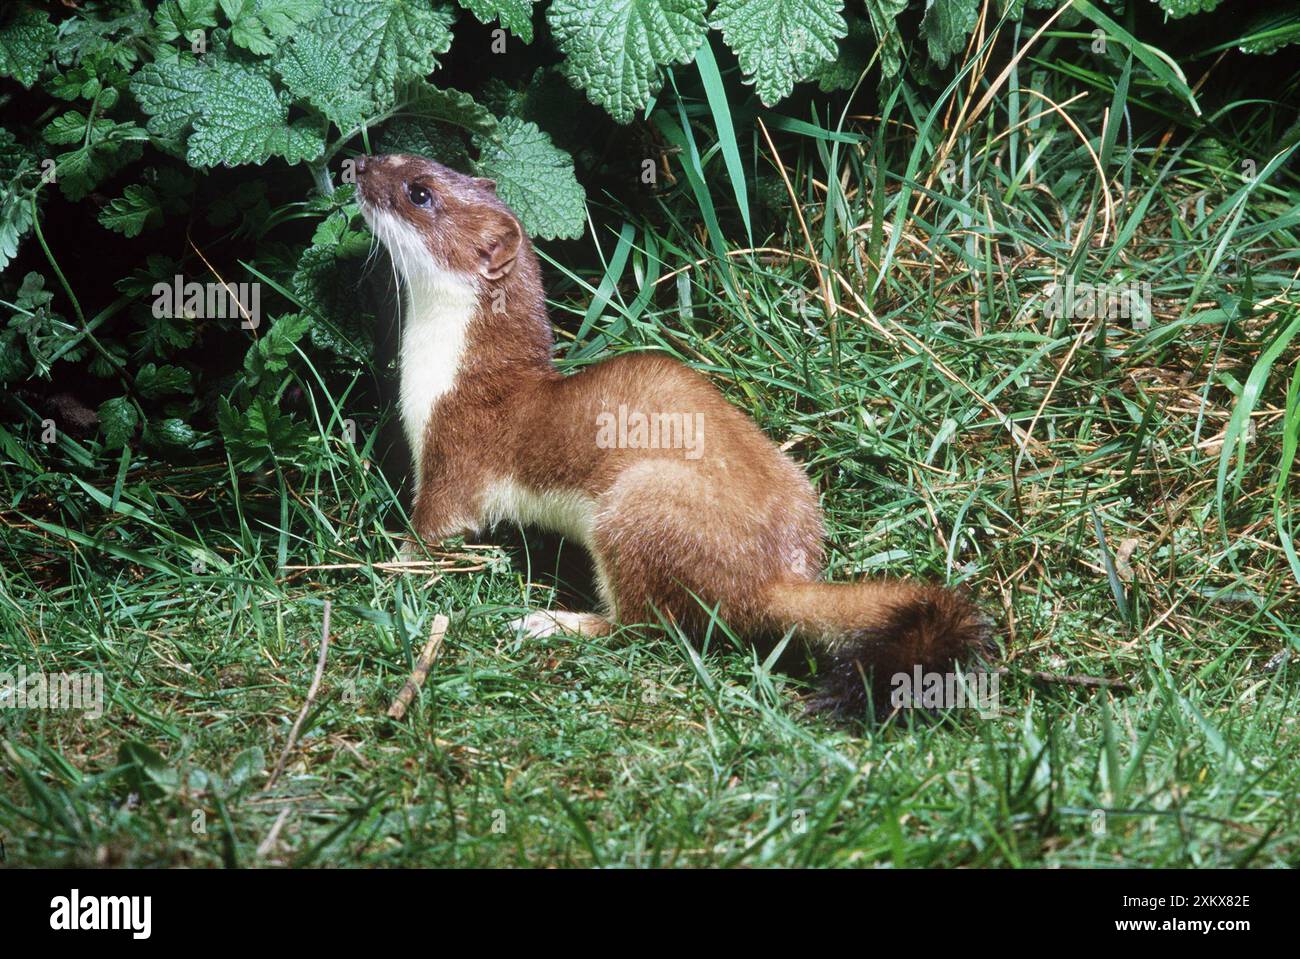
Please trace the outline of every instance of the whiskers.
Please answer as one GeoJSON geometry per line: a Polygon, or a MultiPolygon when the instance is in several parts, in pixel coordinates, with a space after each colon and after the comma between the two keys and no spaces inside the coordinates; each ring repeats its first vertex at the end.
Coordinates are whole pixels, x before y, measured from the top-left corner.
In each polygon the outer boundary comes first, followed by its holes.
{"type": "Polygon", "coordinates": [[[395,298],[399,335],[404,326],[403,319],[405,296],[401,278],[405,273],[405,260],[400,274],[397,265],[397,258],[401,250],[401,244],[393,241],[393,232],[387,222],[380,216],[367,216],[363,207],[363,216],[371,232],[371,247],[361,267],[361,275],[364,280],[378,264],[381,246],[385,250],[395,298]]]}

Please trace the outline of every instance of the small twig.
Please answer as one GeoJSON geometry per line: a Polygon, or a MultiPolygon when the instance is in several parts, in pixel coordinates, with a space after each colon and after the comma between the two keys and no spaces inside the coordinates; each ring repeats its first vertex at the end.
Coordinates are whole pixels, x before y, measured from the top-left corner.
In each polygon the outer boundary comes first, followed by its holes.
{"type": "Polygon", "coordinates": [[[1071,675],[1059,674],[1043,671],[1013,671],[1005,666],[994,671],[1000,675],[1018,675],[1037,682],[1093,688],[1106,688],[1124,692],[1131,691],[1131,686],[1126,680],[1086,675],[1071,675]]]}
{"type": "Polygon", "coordinates": [[[281,829],[290,814],[292,807],[285,805],[266,837],[256,850],[257,857],[265,857],[272,850],[281,829]]]}
{"type": "Polygon", "coordinates": [[[400,720],[424,683],[441,648],[442,642],[449,627],[449,618],[444,615],[435,615],[429,638],[422,651],[412,673],[389,708],[387,714],[391,719],[400,720]]]}
{"type": "Polygon", "coordinates": [[[324,608],[321,647],[315,673],[309,689],[306,701],[291,730],[284,749],[274,770],[264,788],[268,790],[273,787],[285,767],[289,755],[295,744],[297,737],[310,709],[315,703],[325,668],[330,641],[329,627],[330,623],[331,601],[325,600],[324,608]]]}

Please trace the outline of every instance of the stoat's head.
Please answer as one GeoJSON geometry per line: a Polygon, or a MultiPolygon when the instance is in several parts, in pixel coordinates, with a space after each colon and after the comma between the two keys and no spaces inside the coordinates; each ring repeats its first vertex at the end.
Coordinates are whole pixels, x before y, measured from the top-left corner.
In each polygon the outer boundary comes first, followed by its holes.
{"type": "Polygon", "coordinates": [[[494,181],[461,174],[435,162],[413,155],[385,155],[356,158],[358,194],[363,216],[379,240],[384,243],[399,271],[409,279],[422,272],[453,272],[470,278],[497,281],[509,275],[523,254],[528,240],[517,218],[497,196],[494,181]]]}

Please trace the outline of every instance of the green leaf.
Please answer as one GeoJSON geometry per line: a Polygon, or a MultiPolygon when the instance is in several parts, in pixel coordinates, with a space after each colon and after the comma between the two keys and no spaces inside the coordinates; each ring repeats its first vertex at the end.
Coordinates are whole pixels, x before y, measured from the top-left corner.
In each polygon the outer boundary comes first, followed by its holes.
{"type": "Polygon", "coordinates": [[[842,12],[844,0],[720,0],[714,10],[710,24],[721,31],[728,45],[736,55],[748,82],[753,83],[761,101],[769,107],[790,93],[795,83],[808,78],[821,62],[835,59],[838,40],[846,35],[847,27],[842,12]]]}
{"type": "Polygon", "coordinates": [[[31,368],[21,344],[20,336],[13,330],[0,330],[0,384],[16,384],[27,378],[31,368]]]}
{"type": "Polygon", "coordinates": [[[384,153],[408,154],[430,158],[461,172],[468,172],[472,167],[466,143],[459,131],[450,129],[444,124],[420,118],[404,117],[394,120],[385,126],[379,138],[380,150],[384,153]]]}
{"type": "Polygon", "coordinates": [[[264,754],[260,747],[251,747],[240,752],[235,758],[227,778],[229,789],[238,790],[249,782],[253,777],[262,773],[265,767],[265,759],[264,754]]]}
{"type": "MultiPolygon", "coordinates": [[[[369,327],[358,320],[370,310],[366,295],[359,283],[360,266],[370,251],[372,237],[366,232],[351,227],[351,214],[340,210],[326,216],[313,235],[312,245],[300,255],[293,279],[294,290],[306,307],[318,317],[349,326],[348,333],[361,337],[370,332],[369,327]]],[[[334,337],[327,347],[358,362],[362,359],[355,349],[334,337]]],[[[313,341],[329,334],[323,325],[312,327],[313,341]]]]}
{"type": "Polygon", "coordinates": [[[135,408],[127,397],[120,396],[101,403],[98,409],[98,413],[106,447],[110,449],[121,448],[131,439],[138,423],[138,416],[135,408]]]}
{"type": "Polygon", "coordinates": [[[482,23],[487,24],[494,20],[499,20],[501,26],[530,44],[533,38],[532,8],[536,0],[458,0],[461,6],[468,10],[482,23]]]}
{"type": "Polygon", "coordinates": [[[186,156],[192,166],[261,164],[274,154],[292,163],[319,158],[324,149],[324,131],[320,123],[309,117],[301,117],[289,123],[289,97],[278,93],[267,75],[239,61],[215,60],[212,65],[187,59],[149,64],[140,69],[131,82],[131,91],[148,117],[147,130],[159,138],[178,138],[192,125],[186,156]]]}
{"type": "Polygon", "coordinates": [[[1173,18],[1179,18],[1202,12],[1208,12],[1214,10],[1223,0],[1159,0],[1159,4],[1162,10],[1173,18]]]}
{"type": "Polygon", "coordinates": [[[158,7],[154,14],[154,19],[157,26],[156,35],[160,40],[170,42],[180,39],[188,39],[193,31],[211,29],[217,25],[217,0],[165,0],[158,7]]]}
{"type": "Polygon", "coordinates": [[[575,238],[581,236],[585,225],[585,193],[575,176],[572,157],[552,144],[549,137],[534,124],[512,117],[501,119],[494,136],[479,140],[478,174],[496,179],[498,196],[514,210],[529,233],[544,238],[575,238]]]}
{"type": "Polygon", "coordinates": [[[241,413],[223,396],[218,402],[217,419],[225,440],[227,452],[238,471],[251,471],[257,469],[270,457],[293,459],[305,449],[311,434],[304,424],[298,423],[278,409],[274,402],[262,397],[255,399],[246,412],[241,413]]]}
{"type": "Polygon", "coordinates": [[[19,242],[30,230],[32,225],[31,188],[23,186],[23,180],[28,171],[34,169],[35,157],[23,146],[19,145],[16,136],[0,127],[0,273],[5,269],[17,254],[19,242]]]}
{"type": "Polygon", "coordinates": [[[206,88],[207,68],[191,60],[161,61],[143,65],[131,79],[130,90],[147,116],[146,129],[155,136],[162,138],[175,138],[182,134],[203,110],[206,88]]]}
{"type": "MultiPolygon", "coordinates": [[[[84,357],[85,348],[76,344],[80,331],[51,308],[53,293],[45,287],[45,278],[37,272],[29,272],[25,276],[14,298],[13,309],[8,318],[7,328],[14,336],[10,339],[11,347],[21,353],[20,345],[26,345],[26,352],[34,362],[34,375],[48,376],[50,368],[57,358],[73,363],[84,357]]],[[[27,368],[27,359],[23,356],[22,365],[27,368]]]]}
{"type": "Polygon", "coordinates": [[[29,201],[30,194],[10,188],[0,198],[0,271],[5,270],[17,254],[19,242],[30,231],[32,224],[31,207],[29,201]]]}
{"type": "Polygon", "coordinates": [[[316,121],[307,116],[288,123],[289,102],[278,94],[268,77],[240,63],[225,60],[211,70],[211,79],[204,101],[205,111],[194,120],[194,131],[188,142],[187,159],[194,166],[233,165],[248,163],[261,164],[274,154],[291,163],[318,159],[325,149],[324,131],[316,121]]]}
{"type": "Polygon", "coordinates": [[[422,82],[406,86],[402,92],[403,106],[400,113],[405,116],[412,116],[456,125],[478,136],[491,135],[496,129],[497,121],[490,111],[475,101],[474,96],[453,88],[441,88],[422,82]]]}
{"type": "Polygon", "coordinates": [[[143,230],[160,226],[163,221],[162,205],[157,193],[150,187],[142,185],[132,185],[125,188],[123,196],[113,200],[101,210],[98,219],[102,225],[129,238],[139,235],[143,230]]]}
{"type": "Polygon", "coordinates": [[[283,46],[274,66],[285,86],[295,97],[306,101],[319,110],[342,130],[348,132],[358,126],[367,114],[375,109],[374,101],[351,82],[348,73],[338,68],[325,41],[315,34],[305,33],[283,46]]]}
{"type": "Polygon", "coordinates": [[[141,395],[149,399],[154,399],[163,395],[181,392],[192,392],[193,388],[191,374],[182,368],[165,364],[160,367],[151,362],[141,367],[136,375],[135,384],[141,395]]]}
{"type": "Polygon", "coordinates": [[[144,800],[157,800],[173,790],[179,784],[179,775],[176,770],[168,767],[163,757],[151,747],[137,740],[127,740],[118,747],[117,766],[125,767],[124,776],[132,792],[144,800]]]}
{"type": "Polygon", "coordinates": [[[1300,43],[1300,9],[1293,5],[1289,9],[1282,7],[1266,11],[1255,16],[1246,26],[1237,42],[1239,49],[1244,53],[1268,55],[1290,44],[1300,43]]]}
{"type": "Polygon", "coordinates": [[[260,380],[264,374],[283,370],[287,367],[288,359],[295,353],[295,347],[312,325],[312,319],[307,313],[285,315],[274,322],[268,331],[250,347],[245,357],[244,368],[254,381],[260,380]]]}
{"type": "Polygon", "coordinates": [[[707,0],[553,0],[547,15],[558,45],[566,57],[564,72],[596,103],[604,107],[620,123],[630,122],[637,112],[644,109],[662,82],[662,67],[671,63],[689,63],[702,42],[707,29],[707,0]]]}
{"type": "Polygon", "coordinates": [[[470,171],[471,165],[465,141],[458,131],[449,128],[458,127],[480,137],[490,136],[496,129],[497,118],[469,94],[452,88],[440,88],[422,81],[406,86],[400,96],[401,107],[395,118],[383,128],[380,140],[384,152],[412,154],[431,158],[462,172],[470,171]]]}
{"type": "Polygon", "coordinates": [[[298,25],[319,13],[322,0],[220,0],[222,9],[231,23],[231,40],[237,45],[260,55],[272,54],[283,40],[292,35],[298,25]]]}
{"type": "Polygon", "coordinates": [[[92,139],[101,138],[111,133],[117,125],[115,121],[101,117],[96,118],[92,126],[89,122],[87,116],[79,111],[72,110],[66,112],[52,120],[43,130],[42,135],[46,142],[56,145],[64,145],[83,142],[88,136],[92,139]]]}
{"type": "Polygon", "coordinates": [[[896,76],[901,68],[903,57],[903,43],[897,24],[897,17],[907,8],[908,0],[865,0],[865,6],[870,24],[880,47],[882,76],[887,77],[896,76]]]}
{"type": "Polygon", "coordinates": [[[980,0],[927,0],[927,8],[920,26],[921,33],[927,40],[931,59],[940,67],[945,67],[951,58],[965,48],[967,40],[977,21],[980,0]]]}
{"type": "Polygon", "coordinates": [[[189,449],[194,449],[201,438],[201,434],[179,418],[169,418],[157,423],[148,423],[147,428],[148,438],[153,442],[161,445],[189,449]]]}
{"type": "Polygon", "coordinates": [[[827,93],[838,90],[852,90],[871,60],[871,56],[877,45],[875,34],[868,20],[857,16],[847,16],[847,35],[840,43],[837,57],[833,61],[820,64],[809,77],[817,82],[821,91],[827,93]]]}
{"type": "Polygon", "coordinates": [[[57,33],[46,12],[25,5],[20,7],[16,15],[0,28],[0,76],[11,76],[26,88],[31,88],[39,77],[41,70],[54,47],[57,33]]]}
{"type": "Polygon", "coordinates": [[[52,144],[75,146],[55,158],[56,182],[63,193],[71,199],[79,200],[106,179],[141,156],[143,143],[148,138],[145,131],[131,123],[121,123],[99,116],[92,121],[79,111],[70,110],[55,118],[43,131],[44,140],[52,144]]]}
{"type": "Polygon", "coordinates": [[[321,42],[319,55],[337,71],[345,75],[350,88],[364,92],[376,103],[383,106],[394,104],[399,86],[408,81],[425,77],[437,67],[437,57],[451,48],[451,27],[456,7],[420,0],[325,0],[323,13],[303,28],[321,42]]]}

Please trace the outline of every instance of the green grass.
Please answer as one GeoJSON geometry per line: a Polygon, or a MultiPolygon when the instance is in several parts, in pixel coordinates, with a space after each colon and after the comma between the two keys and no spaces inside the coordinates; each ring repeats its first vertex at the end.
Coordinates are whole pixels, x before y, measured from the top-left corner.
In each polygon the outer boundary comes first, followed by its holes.
{"type": "Polygon", "coordinates": [[[1008,655],[998,718],[962,711],[842,725],[801,715],[807,684],[716,634],[699,651],[662,628],[625,630],[608,639],[519,641],[504,626],[518,612],[554,602],[548,561],[517,547],[447,544],[433,576],[386,570],[406,523],[396,495],[373,464],[375,430],[354,448],[339,439],[348,401],[327,395],[305,359],[298,376],[318,415],[319,457],[310,467],[240,477],[221,462],[181,469],[61,438],[53,449],[34,443],[39,423],[0,432],[4,464],[0,652],[31,670],[104,672],[110,705],[98,721],[46,710],[0,710],[0,829],[11,864],[516,865],[1272,866],[1300,862],[1294,803],[1300,769],[1296,714],[1297,579],[1290,477],[1300,419],[1297,178],[1276,109],[1264,102],[1231,103],[1197,121],[1139,67],[1115,77],[1055,61],[1050,43],[1019,62],[979,116],[961,126],[1001,71],[963,75],[938,101],[909,87],[874,118],[765,118],[800,215],[761,132],[736,151],[711,141],[719,99],[661,106],[678,176],[651,219],[606,209],[599,241],[608,275],[551,270],[566,366],[633,349],[663,349],[703,371],[807,467],[824,499],[835,580],[889,572],[965,584],[997,618],[1008,655]],[[1068,275],[1081,284],[1151,283],[1150,322],[1042,316],[1045,284],[1068,275]],[[384,717],[437,613],[453,615],[452,630],[422,695],[401,723],[384,717]],[[322,695],[273,790],[264,787],[307,694],[327,598],[334,628],[322,695]],[[1128,688],[1097,689],[1033,680],[1030,671],[1124,680],[1128,688]],[[1139,131],[1122,118],[1139,109],[1171,120],[1139,131]],[[754,248],[743,237],[737,198],[749,206],[754,248]],[[732,189],[737,168],[754,175],[748,194],[732,189]],[[1257,158],[1259,178],[1243,180],[1240,157],[1257,158]],[[1061,104],[1078,131],[1031,90],[1061,104]]]}

